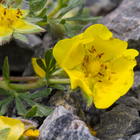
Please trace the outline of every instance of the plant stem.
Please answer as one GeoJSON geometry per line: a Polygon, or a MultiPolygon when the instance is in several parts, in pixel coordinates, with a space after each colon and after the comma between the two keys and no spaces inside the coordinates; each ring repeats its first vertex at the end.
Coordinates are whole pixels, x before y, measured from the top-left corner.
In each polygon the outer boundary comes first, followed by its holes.
{"type": "MultiPolygon", "coordinates": [[[[23,82],[35,81],[39,80],[39,77],[10,77],[10,81],[13,82],[20,82],[18,81],[23,82]]],[[[4,78],[2,77],[0,77],[0,80],[4,80],[4,78]]]]}
{"type": "Polygon", "coordinates": [[[49,84],[70,84],[70,79],[68,78],[64,78],[66,79],[49,79],[49,84]]]}
{"type": "Polygon", "coordinates": [[[36,82],[37,83],[25,84],[10,84],[8,85],[10,89],[21,89],[26,90],[33,89],[37,88],[42,87],[49,84],[70,84],[70,79],[49,79],[48,83],[44,78],[41,78],[41,79],[36,82]]]}

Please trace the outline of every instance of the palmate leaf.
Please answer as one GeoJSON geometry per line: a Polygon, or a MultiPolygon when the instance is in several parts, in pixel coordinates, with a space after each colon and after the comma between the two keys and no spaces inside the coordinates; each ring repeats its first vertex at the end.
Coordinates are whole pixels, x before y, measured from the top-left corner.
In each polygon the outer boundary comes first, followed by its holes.
{"type": "Polygon", "coordinates": [[[0,94],[7,95],[11,95],[11,93],[2,88],[0,88],[0,94]]]}
{"type": "Polygon", "coordinates": [[[19,93],[19,96],[24,100],[31,106],[37,105],[37,109],[38,107],[37,112],[35,116],[41,116],[39,117],[46,116],[50,115],[53,110],[52,108],[42,105],[33,101],[21,93],[19,93]]]}
{"type": "Polygon", "coordinates": [[[34,117],[36,115],[37,111],[37,105],[35,105],[26,113],[26,117],[34,117]]]}
{"type": "Polygon", "coordinates": [[[6,83],[9,84],[10,80],[10,76],[9,67],[8,57],[5,57],[3,68],[3,76],[6,83]]]}
{"type": "Polygon", "coordinates": [[[71,38],[75,36],[75,35],[72,30],[70,24],[66,23],[65,22],[64,26],[66,30],[66,32],[69,38],[70,37],[71,38]]]}
{"type": "Polygon", "coordinates": [[[49,85],[49,86],[59,90],[66,90],[66,89],[63,85],[57,84],[53,84],[55,85],[49,85]]]}
{"type": "Polygon", "coordinates": [[[40,66],[46,73],[47,69],[44,64],[42,60],[38,58],[36,61],[39,66],[40,66]]]}
{"type": "Polygon", "coordinates": [[[33,5],[30,6],[32,7],[30,7],[32,12],[38,12],[43,9],[47,2],[47,0],[40,0],[40,1],[33,5]]]}
{"type": "Polygon", "coordinates": [[[27,111],[23,105],[19,97],[17,96],[15,96],[16,103],[16,107],[19,115],[20,115],[24,116],[27,112],[27,111]]]}
{"type": "Polygon", "coordinates": [[[7,107],[13,99],[14,97],[14,95],[12,95],[7,98],[1,101],[0,102],[0,107],[1,111],[0,109],[0,115],[3,115],[5,112],[7,107]]]}
{"type": "Polygon", "coordinates": [[[52,57],[52,53],[53,49],[48,49],[45,53],[45,61],[47,69],[49,69],[49,67],[52,57]]]}
{"type": "Polygon", "coordinates": [[[28,43],[28,39],[23,35],[19,33],[15,32],[14,31],[13,36],[14,38],[26,43],[28,43]]]}
{"type": "Polygon", "coordinates": [[[69,0],[68,7],[67,5],[66,9],[62,9],[61,16],[62,17],[63,16],[68,12],[76,7],[84,2],[84,0],[69,0]]]}
{"type": "MultiPolygon", "coordinates": [[[[52,89],[51,88],[47,88],[45,89],[33,94],[28,94],[28,98],[33,99],[40,98],[41,97],[45,97],[49,95],[51,93],[52,89]]],[[[25,94],[25,96],[26,96],[26,95],[25,94]]]]}

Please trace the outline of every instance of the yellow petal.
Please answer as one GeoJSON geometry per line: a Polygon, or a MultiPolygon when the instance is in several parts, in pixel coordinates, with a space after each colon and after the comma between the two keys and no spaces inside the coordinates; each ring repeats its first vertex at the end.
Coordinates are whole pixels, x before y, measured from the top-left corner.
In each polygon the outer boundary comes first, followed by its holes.
{"type": "Polygon", "coordinates": [[[9,28],[4,28],[6,27],[2,26],[0,28],[0,43],[4,42],[5,41],[10,40],[11,36],[12,36],[13,30],[9,28]]]}
{"type": "Polygon", "coordinates": [[[93,25],[87,28],[84,33],[84,37],[86,37],[86,38],[91,36],[92,34],[93,37],[97,36],[101,38],[103,40],[108,40],[112,38],[113,36],[113,35],[106,26],[105,26],[101,24],[97,24],[93,25]]]}
{"type": "Polygon", "coordinates": [[[133,84],[133,76],[132,72],[128,71],[127,71],[120,77],[119,77],[118,81],[115,82],[117,83],[114,83],[113,87],[109,87],[104,85],[104,83],[97,83],[94,87],[93,93],[94,95],[94,102],[96,107],[100,109],[104,109],[110,107],[113,103],[127,92],[133,84]]]}
{"type": "Polygon", "coordinates": [[[39,136],[39,130],[35,129],[37,130],[30,129],[26,131],[25,130],[24,135],[25,135],[29,137],[35,137],[39,136]]]}
{"type": "Polygon", "coordinates": [[[23,133],[24,131],[24,125],[20,120],[16,119],[8,118],[9,117],[0,116],[0,130],[6,128],[10,128],[10,130],[8,134],[7,133],[7,137],[6,140],[18,140],[23,133]]]}
{"type": "MultiPolygon", "coordinates": [[[[32,63],[35,73],[41,77],[44,77],[46,73],[37,63],[36,60],[38,58],[32,58],[32,63]]],[[[44,59],[40,59],[43,61],[43,62],[45,66],[45,60],[44,59]]]]}
{"type": "Polygon", "coordinates": [[[44,30],[44,29],[36,25],[30,23],[24,20],[20,19],[17,20],[19,21],[14,22],[12,26],[12,28],[16,31],[14,32],[25,33],[32,33],[43,32],[44,30]]]}
{"type": "MultiPolygon", "coordinates": [[[[20,15],[20,18],[25,18],[29,13],[29,11],[24,9],[20,9],[20,10],[22,13],[22,15],[20,15]]],[[[13,8],[12,7],[12,11],[17,13],[17,9],[13,8]]]]}

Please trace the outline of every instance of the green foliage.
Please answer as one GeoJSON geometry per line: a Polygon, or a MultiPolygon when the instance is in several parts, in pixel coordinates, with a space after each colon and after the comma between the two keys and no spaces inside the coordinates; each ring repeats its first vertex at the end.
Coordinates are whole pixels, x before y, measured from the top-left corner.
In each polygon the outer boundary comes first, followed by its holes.
{"type": "MultiPolygon", "coordinates": [[[[17,90],[17,91],[11,88],[9,88],[10,84],[9,69],[8,57],[6,57],[4,63],[3,70],[3,74],[4,80],[0,81],[0,86],[3,86],[4,88],[0,88],[0,94],[7,95],[8,97],[0,101],[0,115],[4,115],[7,107],[13,101],[11,100],[15,100],[16,104],[16,109],[17,107],[18,114],[24,117],[42,116],[48,116],[53,110],[50,108],[44,105],[42,105],[33,101],[35,99],[48,96],[51,92],[52,91],[51,88],[47,88],[40,91],[36,93],[32,94],[30,94],[26,92],[21,92],[17,90]],[[28,111],[26,109],[22,102],[23,102],[23,100],[29,104],[32,108],[28,111]],[[5,88],[9,90],[8,92],[7,90],[3,89],[5,88]],[[3,85],[4,82],[4,86],[3,85]]],[[[40,61],[39,62],[40,66],[42,67],[41,63],[42,64],[44,62],[40,61]]],[[[41,60],[40,58],[39,60],[41,60]]],[[[52,55],[52,52],[51,53],[52,55]]]]}
{"type": "Polygon", "coordinates": [[[5,128],[1,130],[0,131],[0,140],[5,140],[4,136],[6,136],[10,130],[10,128],[5,128]]]}

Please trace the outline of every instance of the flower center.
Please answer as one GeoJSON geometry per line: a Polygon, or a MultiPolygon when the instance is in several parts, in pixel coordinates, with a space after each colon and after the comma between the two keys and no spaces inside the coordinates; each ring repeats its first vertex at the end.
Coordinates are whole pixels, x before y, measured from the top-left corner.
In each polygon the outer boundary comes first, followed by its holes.
{"type": "Polygon", "coordinates": [[[86,55],[85,56],[83,60],[82,66],[83,66],[85,74],[85,78],[88,77],[93,77],[91,78],[96,77],[98,77],[99,81],[98,79],[98,82],[102,82],[101,79],[106,75],[107,65],[101,61],[100,62],[100,58],[104,55],[104,53],[98,54],[94,48],[92,47],[89,51],[88,49],[88,54],[86,55]]]}
{"type": "Polygon", "coordinates": [[[14,22],[18,20],[18,17],[19,19],[22,15],[22,11],[21,13],[20,9],[14,10],[16,9],[12,9],[12,4],[14,3],[11,3],[11,8],[8,4],[8,6],[6,9],[3,5],[3,4],[0,3],[0,26],[2,26],[11,27],[14,22]]]}

